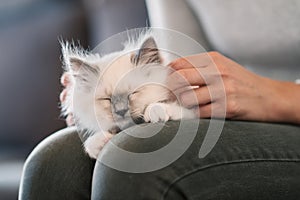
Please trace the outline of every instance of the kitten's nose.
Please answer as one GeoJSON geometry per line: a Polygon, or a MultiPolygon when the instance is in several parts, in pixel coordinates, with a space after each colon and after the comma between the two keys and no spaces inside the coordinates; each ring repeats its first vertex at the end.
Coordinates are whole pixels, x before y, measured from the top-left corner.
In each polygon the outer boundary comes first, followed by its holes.
{"type": "Polygon", "coordinates": [[[128,110],[129,109],[120,109],[122,110],[117,110],[115,113],[120,116],[124,117],[128,110]]]}

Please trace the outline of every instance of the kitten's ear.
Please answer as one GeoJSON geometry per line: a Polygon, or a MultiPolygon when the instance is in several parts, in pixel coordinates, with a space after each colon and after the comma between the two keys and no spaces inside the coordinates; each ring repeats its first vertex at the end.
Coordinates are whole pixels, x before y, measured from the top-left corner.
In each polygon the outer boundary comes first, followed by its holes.
{"type": "Polygon", "coordinates": [[[77,57],[70,57],[68,60],[68,65],[67,67],[69,72],[71,72],[70,74],[74,79],[76,83],[77,87],[82,88],[87,91],[91,91],[89,90],[94,87],[97,81],[98,75],[99,77],[99,72],[97,67],[87,63],[87,62],[77,57]]]}
{"type": "Polygon", "coordinates": [[[79,58],[73,57],[69,57],[68,62],[69,66],[68,66],[70,71],[77,75],[82,74],[89,73],[98,74],[98,72],[97,68],[85,62],[79,58]]]}
{"type": "Polygon", "coordinates": [[[80,47],[75,46],[73,43],[65,42],[61,40],[60,42],[62,49],[63,60],[64,64],[65,70],[77,75],[84,74],[91,72],[94,74],[98,74],[98,68],[88,63],[86,57],[88,56],[82,48],[80,47]]]}
{"type": "Polygon", "coordinates": [[[161,59],[159,51],[156,43],[153,37],[148,37],[143,43],[140,48],[136,53],[132,55],[131,60],[132,63],[136,65],[144,64],[157,63],[162,63],[162,59],[161,59]]]}

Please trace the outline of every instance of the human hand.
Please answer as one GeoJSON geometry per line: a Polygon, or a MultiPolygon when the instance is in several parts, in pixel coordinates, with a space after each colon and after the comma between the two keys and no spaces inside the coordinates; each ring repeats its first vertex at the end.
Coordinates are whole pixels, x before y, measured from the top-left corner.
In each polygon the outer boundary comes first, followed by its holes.
{"type": "Polygon", "coordinates": [[[170,66],[176,71],[170,74],[168,82],[170,87],[175,93],[179,95],[179,99],[182,104],[187,107],[198,106],[197,114],[202,118],[207,118],[211,117],[222,118],[224,117],[234,119],[244,120],[281,122],[286,120],[291,121],[287,115],[292,113],[285,112],[293,109],[289,104],[289,99],[293,99],[293,92],[288,89],[295,86],[296,84],[280,82],[259,76],[247,70],[237,63],[217,52],[207,53],[189,56],[184,58],[180,58],[172,62],[170,66]],[[198,87],[186,89],[187,84],[198,87]]]}
{"type": "MultiPolygon", "coordinates": [[[[62,105],[65,101],[66,101],[67,97],[70,87],[71,82],[70,81],[70,73],[69,75],[66,71],[62,76],[61,79],[61,83],[64,87],[64,88],[60,94],[60,101],[62,105]]],[[[71,126],[75,124],[74,123],[73,114],[72,113],[68,113],[66,117],[66,122],[67,126],[71,126]]]]}

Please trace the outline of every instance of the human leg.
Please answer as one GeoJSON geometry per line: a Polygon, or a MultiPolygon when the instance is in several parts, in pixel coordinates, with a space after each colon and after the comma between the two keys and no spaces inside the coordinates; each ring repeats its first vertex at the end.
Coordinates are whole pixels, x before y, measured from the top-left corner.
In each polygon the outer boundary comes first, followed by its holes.
{"type": "MultiPolygon", "coordinates": [[[[198,153],[209,124],[209,120],[201,120],[196,137],[191,145],[179,159],[164,168],[152,172],[140,173],[130,173],[114,169],[98,161],[95,168],[92,190],[92,199],[110,200],[119,199],[144,199],[168,199],[172,200],[183,199],[277,199],[300,199],[300,127],[289,125],[272,124],[248,122],[226,121],[221,136],[212,151],[205,158],[199,159],[198,153]]],[[[137,139],[123,133],[116,136],[112,141],[120,147],[135,152],[149,152],[167,145],[174,137],[180,122],[168,122],[162,131],[149,139],[137,139]]],[[[118,152],[108,146],[105,156],[111,159],[119,159],[118,152]]],[[[146,135],[147,129],[136,129],[146,135]]],[[[186,128],[186,134],[190,134],[190,130],[186,128]]],[[[189,123],[195,123],[192,119],[189,123]]]]}
{"type": "Polygon", "coordinates": [[[92,174],[93,173],[94,163],[83,151],[82,142],[75,128],[66,128],[48,137],[35,148],[26,161],[24,168],[20,186],[19,199],[22,200],[30,200],[65,199],[79,200],[90,199],[92,174]]]}

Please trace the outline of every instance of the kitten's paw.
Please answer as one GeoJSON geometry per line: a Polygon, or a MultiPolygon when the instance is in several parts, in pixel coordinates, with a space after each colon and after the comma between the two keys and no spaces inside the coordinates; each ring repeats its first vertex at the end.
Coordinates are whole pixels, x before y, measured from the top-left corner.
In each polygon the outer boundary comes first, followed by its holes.
{"type": "Polygon", "coordinates": [[[85,150],[91,158],[97,159],[98,156],[100,152],[107,142],[111,139],[113,135],[111,133],[105,132],[98,132],[100,133],[96,133],[87,139],[84,143],[85,150]]]}
{"type": "Polygon", "coordinates": [[[144,116],[144,121],[146,122],[150,122],[154,123],[159,122],[165,122],[169,120],[170,118],[167,111],[167,105],[163,103],[152,103],[154,104],[149,104],[145,111],[144,116]]]}

